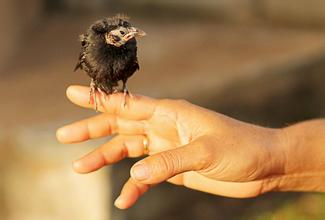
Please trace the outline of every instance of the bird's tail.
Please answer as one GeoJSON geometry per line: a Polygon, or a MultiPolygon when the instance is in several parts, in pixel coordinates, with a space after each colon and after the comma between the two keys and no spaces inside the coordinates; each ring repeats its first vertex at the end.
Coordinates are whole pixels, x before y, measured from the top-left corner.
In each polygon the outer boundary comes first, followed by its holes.
{"type": "Polygon", "coordinates": [[[81,68],[81,62],[78,62],[75,67],[74,70],[74,72],[81,68]]]}
{"type": "Polygon", "coordinates": [[[79,58],[77,63],[74,69],[74,72],[80,68],[81,68],[82,58],[83,58],[83,54],[82,51],[79,55],[79,58]]]}

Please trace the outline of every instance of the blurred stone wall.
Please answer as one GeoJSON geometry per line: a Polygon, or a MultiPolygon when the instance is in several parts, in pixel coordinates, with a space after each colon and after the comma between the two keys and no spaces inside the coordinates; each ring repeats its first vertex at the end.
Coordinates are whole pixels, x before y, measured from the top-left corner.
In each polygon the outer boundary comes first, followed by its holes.
{"type": "Polygon", "coordinates": [[[216,19],[238,23],[247,23],[266,22],[272,24],[303,26],[308,26],[325,27],[325,1],[321,0],[288,0],[284,1],[280,0],[220,0],[216,1],[212,0],[140,0],[136,1],[126,0],[122,0],[118,1],[114,0],[79,1],[75,0],[62,0],[57,2],[50,0],[32,0],[28,1],[16,0],[2,0],[0,3],[0,17],[1,37],[0,46],[1,50],[0,55],[0,69],[5,66],[10,59],[16,53],[19,46],[18,41],[24,39],[23,33],[27,30],[36,22],[41,21],[40,17],[46,5],[60,4],[63,7],[70,10],[75,10],[81,8],[94,11],[104,7],[110,8],[114,7],[125,6],[136,5],[140,7],[144,6],[167,7],[174,7],[180,10],[195,9],[206,11],[210,16],[215,15],[216,19]]]}
{"type": "Polygon", "coordinates": [[[126,0],[119,1],[126,4],[143,5],[177,7],[181,9],[192,8],[202,9],[215,14],[217,18],[222,18],[227,21],[250,23],[250,22],[263,21],[285,25],[289,25],[304,26],[308,25],[325,27],[325,1],[321,0],[242,0],[217,0],[219,1],[211,0],[157,0],[153,1],[149,0],[140,0],[136,1],[126,0]]]}
{"type": "Polygon", "coordinates": [[[39,18],[42,12],[43,5],[41,0],[31,0],[27,1],[19,0],[0,0],[0,36],[1,34],[0,41],[0,70],[7,65],[7,64],[17,51],[19,47],[19,42],[24,39],[24,32],[28,30],[31,25],[39,18]]]}
{"type": "Polygon", "coordinates": [[[280,0],[262,0],[263,4],[261,10],[264,10],[265,18],[272,21],[305,26],[309,25],[316,26],[325,26],[325,0],[284,0],[286,1],[280,0]]]}
{"type": "Polygon", "coordinates": [[[22,127],[11,130],[0,126],[0,172],[1,176],[0,187],[0,220],[71,220],[75,219],[82,220],[109,220],[110,206],[111,202],[110,197],[110,184],[107,169],[87,175],[79,175],[72,171],[71,164],[72,158],[76,158],[81,155],[86,151],[92,149],[92,146],[85,144],[81,144],[77,146],[62,146],[56,141],[54,133],[55,128],[39,126],[29,126],[25,128],[22,127]]]}

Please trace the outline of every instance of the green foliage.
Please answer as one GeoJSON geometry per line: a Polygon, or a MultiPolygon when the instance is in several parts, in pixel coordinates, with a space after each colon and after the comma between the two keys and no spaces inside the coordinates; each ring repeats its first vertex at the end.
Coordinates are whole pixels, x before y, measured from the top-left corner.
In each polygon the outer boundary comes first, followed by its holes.
{"type": "Polygon", "coordinates": [[[268,220],[311,220],[309,219],[316,220],[321,220],[325,219],[325,194],[319,194],[315,193],[311,194],[303,194],[295,200],[287,201],[279,206],[273,210],[268,210],[261,213],[256,213],[252,216],[246,216],[245,219],[268,220]]]}

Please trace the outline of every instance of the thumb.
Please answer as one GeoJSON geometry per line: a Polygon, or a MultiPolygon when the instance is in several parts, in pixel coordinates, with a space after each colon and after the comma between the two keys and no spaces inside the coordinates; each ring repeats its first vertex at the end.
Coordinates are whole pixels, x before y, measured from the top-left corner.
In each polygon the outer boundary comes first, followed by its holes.
{"type": "Polygon", "coordinates": [[[181,173],[189,171],[196,171],[204,169],[208,166],[212,154],[209,149],[211,149],[211,144],[209,147],[201,138],[194,141],[189,144],[172,150],[166,151],[152,155],[136,163],[131,169],[131,177],[140,182],[147,184],[154,184],[159,183],[165,181],[174,176],[181,173]]]}

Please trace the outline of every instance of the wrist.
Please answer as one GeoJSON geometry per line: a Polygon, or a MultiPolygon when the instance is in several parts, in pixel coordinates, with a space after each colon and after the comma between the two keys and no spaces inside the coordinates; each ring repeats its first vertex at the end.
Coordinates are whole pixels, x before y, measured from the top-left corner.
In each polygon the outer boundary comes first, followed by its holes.
{"type": "Polygon", "coordinates": [[[320,145],[319,146],[313,141],[317,135],[317,127],[312,122],[305,122],[294,125],[287,127],[281,129],[283,144],[283,151],[285,156],[284,173],[286,175],[292,175],[304,173],[308,173],[319,170],[319,165],[321,165],[319,159],[323,160],[324,158],[318,156],[323,153],[320,145]]]}
{"type": "Polygon", "coordinates": [[[325,164],[324,140],[324,124],[320,123],[317,121],[311,121],[299,123],[295,125],[284,128],[278,130],[281,141],[281,146],[280,146],[284,160],[283,165],[283,174],[270,178],[268,182],[273,186],[273,190],[284,191],[324,191],[325,187],[324,183],[325,177],[325,164]]]}
{"type": "Polygon", "coordinates": [[[269,147],[269,153],[267,159],[266,157],[266,162],[269,163],[269,168],[267,173],[266,178],[271,178],[275,176],[279,176],[284,174],[285,173],[287,158],[287,153],[284,146],[286,145],[286,133],[281,129],[271,129],[271,134],[269,139],[268,140],[269,144],[268,149],[269,147]]]}

